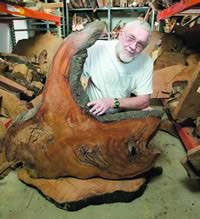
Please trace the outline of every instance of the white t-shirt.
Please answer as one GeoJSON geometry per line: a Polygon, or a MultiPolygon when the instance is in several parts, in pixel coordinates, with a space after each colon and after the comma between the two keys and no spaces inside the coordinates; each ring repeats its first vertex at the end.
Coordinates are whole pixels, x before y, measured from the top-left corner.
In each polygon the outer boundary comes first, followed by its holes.
{"type": "Polygon", "coordinates": [[[119,98],[130,97],[131,92],[137,95],[146,95],[152,93],[152,82],[153,66],[153,62],[150,57],[143,53],[139,54],[132,62],[128,63],[124,63],[120,62],[115,53],[115,47],[118,41],[118,40],[107,41],[99,40],[92,46],[88,50],[88,56],[86,59],[84,66],[84,71],[83,75],[90,78],[86,91],[89,97],[90,101],[92,101],[103,98],[119,98]]]}

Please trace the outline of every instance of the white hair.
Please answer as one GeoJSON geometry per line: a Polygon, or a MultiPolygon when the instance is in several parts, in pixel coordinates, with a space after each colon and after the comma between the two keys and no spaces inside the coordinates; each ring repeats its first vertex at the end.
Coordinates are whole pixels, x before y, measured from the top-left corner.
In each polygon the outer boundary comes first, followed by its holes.
{"type": "Polygon", "coordinates": [[[136,18],[134,18],[131,22],[127,23],[124,27],[124,31],[125,30],[130,27],[134,25],[136,25],[140,26],[140,27],[148,32],[148,38],[147,43],[148,43],[151,37],[152,31],[151,32],[151,28],[149,24],[149,23],[142,19],[136,18]]]}

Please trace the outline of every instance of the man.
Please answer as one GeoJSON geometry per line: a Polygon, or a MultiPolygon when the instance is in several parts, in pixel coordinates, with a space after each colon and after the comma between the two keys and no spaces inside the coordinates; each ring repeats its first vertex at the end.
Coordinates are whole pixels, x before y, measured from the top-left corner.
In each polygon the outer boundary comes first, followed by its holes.
{"type": "Polygon", "coordinates": [[[146,109],[149,105],[150,95],[152,92],[152,83],[153,63],[150,57],[143,53],[143,51],[149,42],[150,36],[150,27],[148,23],[142,20],[136,19],[130,23],[126,24],[120,32],[118,40],[106,41],[98,40],[93,46],[88,49],[88,56],[84,65],[84,76],[89,77],[88,85],[86,91],[89,97],[90,101],[88,104],[91,113],[98,116],[107,113],[112,113],[121,110],[146,109]],[[136,96],[131,97],[132,92],[136,96]]]}

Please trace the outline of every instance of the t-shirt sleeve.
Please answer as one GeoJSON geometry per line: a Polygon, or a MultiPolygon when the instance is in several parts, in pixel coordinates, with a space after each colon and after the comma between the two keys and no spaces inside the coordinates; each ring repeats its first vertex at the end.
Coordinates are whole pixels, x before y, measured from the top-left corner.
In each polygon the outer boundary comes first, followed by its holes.
{"type": "Polygon", "coordinates": [[[153,62],[151,58],[150,57],[146,57],[146,61],[144,62],[143,63],[143,67],[136,81],[136,87],[134,91],[134,94],[137,95],[144,95],[151,94],[153,91],[152,86],[153,68],[153,62]]]}
{"type": "Polygon", "coordinates": [[[87,55],[88,55],[86,59],[83,67],[83,71],[82,76],[83,76],[88,78],[92,76],[91,73],[92,75],[92,65],[95,66],[97,61],[98,63],[98,56],[100,53],[101,50],[102,52],[103,45],[101,41],[96,41],[94,45],[93,45],[87,49],[87,55]]]}

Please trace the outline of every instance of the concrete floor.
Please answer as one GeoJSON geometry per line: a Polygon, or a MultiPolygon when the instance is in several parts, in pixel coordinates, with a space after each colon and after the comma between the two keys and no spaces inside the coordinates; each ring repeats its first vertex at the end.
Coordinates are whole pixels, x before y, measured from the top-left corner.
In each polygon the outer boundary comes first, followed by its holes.
{"type": "Polygon", "coordinates": [[[200,210],[200,182],[189,180],[185,171],[179,161],[185,154],[185,153],[179,140],[166,133],[159,131],[152,141],[157,143],[159,149],[161,152],[161,156],[157,163],[157,166],[163,166],[163,174],[151,180],[143,195],[130,203],[122,203],[106,204],[95,206],[90,206],[75,212],[69,212],[58,208],[53,204],[48,201],[34,189],[24,184],[17,179],[15,172],[10,173],[7,177],[0,181],[0,219],[42,219],[46,218],[51,219],[90,219],[135,219],[133,218],[142,219],[195,219],[199,218],[200,210]]]}

